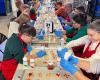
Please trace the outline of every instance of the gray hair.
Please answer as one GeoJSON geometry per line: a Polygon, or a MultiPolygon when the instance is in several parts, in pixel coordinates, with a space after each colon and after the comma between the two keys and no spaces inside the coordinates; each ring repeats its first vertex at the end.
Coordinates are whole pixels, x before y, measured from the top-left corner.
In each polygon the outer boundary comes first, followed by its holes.
{"type": "Polygon", "coordinates": [[[98,32],[100,32],[100,19],[98,19],[96,20],[91,23],[90,23],[89,27],[90,29],[94,29],[98,32]]]}

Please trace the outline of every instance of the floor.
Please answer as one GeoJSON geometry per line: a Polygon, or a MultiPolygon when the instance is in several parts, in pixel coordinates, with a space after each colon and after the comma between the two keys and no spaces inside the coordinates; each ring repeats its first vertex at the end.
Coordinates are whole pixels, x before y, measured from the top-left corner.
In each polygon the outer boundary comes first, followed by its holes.
{"type": "Polygon", "coordinates": [[[11,15],[7,16],[0,16],[0,33],[2,33],[6,35],[7,37],[8,31],[8,26],[11,16],[11,15]]]}

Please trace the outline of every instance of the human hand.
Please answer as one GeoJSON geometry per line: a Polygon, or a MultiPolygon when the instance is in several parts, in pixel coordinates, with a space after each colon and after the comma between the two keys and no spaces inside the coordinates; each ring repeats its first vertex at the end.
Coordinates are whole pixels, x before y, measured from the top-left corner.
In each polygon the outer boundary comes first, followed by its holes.
{"type": "Polygon", "coordinates": [[[27,51],[29,54],[32,50],[32,47],[33,46],[29,45],[27,47],[27,51]]]}
{"type": "Polygon", "coordinates": [[[60,58],[64,58],[65,53],[69,50],[66,48],[61,49],[63,48],[59,48],[57,51],[57,53],[60,58]]]}
{"type": "Polygon", "coordinates": [[[60,66],[67,71],[73,75],[79,70],[72,64],[72,63],[68,61],[63,58],[61,58],[60,62],[60,66]]]}
{"type": "Polygon", "coordinates": [[[42,57],[46,55],[46,52],[41,50],[40,51],[36,53],[37,57],[42,57]]]}
{"type": "Polygon", "coordinates": [[[78,58],[76,58],[76,57],[72,55],[72,51],[70,50],[69,50],[65,53],[64,58],[66,60],[67,60],[73,64],[78,64],[78,58]]]}
{"type": "Polygon", "coordinates": [[[78,64],[78,60],[79,62],[78,58],[72,55],[71,55],[68,60],[69,61],[73,64],[78,64]]]}
{"type": "Polygon", "coordinates": [[[61,38],[63,34],[62,31],[58,30],[57,30],[54,32],[56,36],[57,37],[61,38]]]}

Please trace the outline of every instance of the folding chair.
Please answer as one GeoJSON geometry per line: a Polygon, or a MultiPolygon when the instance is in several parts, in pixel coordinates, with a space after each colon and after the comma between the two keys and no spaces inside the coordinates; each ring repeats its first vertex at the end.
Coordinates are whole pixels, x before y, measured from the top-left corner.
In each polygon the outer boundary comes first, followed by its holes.
{"type": "Polygon", "coordinates": [[[3,55],[5,47],[6,41],[7,38],[4,34],[0,33],[0,61],[4,60],[3,59],[3,55]]]}
{"type": "Polygon", "coordinates": [[[4,34],[0,33],[0,44],[6,40],[7,38],[4,34]]]}

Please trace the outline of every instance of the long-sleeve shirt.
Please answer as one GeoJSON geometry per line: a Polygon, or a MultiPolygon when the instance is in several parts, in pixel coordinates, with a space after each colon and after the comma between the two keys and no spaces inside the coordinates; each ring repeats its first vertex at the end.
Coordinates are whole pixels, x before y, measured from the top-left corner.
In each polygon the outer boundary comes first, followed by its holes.
{"type": "MultiPolygon", "coordinates": [[[[90,61],[90,68],[86,71],[89,72],[96,73],[100,73],[100,44],[99,47],[97,49],[95,54],[94,54],[89,58],[86,60],[90,61]]],[[[70,47],[69,48],[83,44],[85,44],[84,50],[83,53],[89,44],[90,42],[90,41],[87,35],[85,36],[80,38],[76,40],[74,40],[70,42],[66,45],[66,47],[70,47]]],[[[93,42],[90,46],[90,50],[94,50],[100,41],[96,42],[93,42]]]]}
{"type": "Polygon", "coordinates": [[[74,34],[72,33],[77,32],[76,35],[75,34],[72,38],[68,38],[67,37],[66,42],[69,42],[73,40],[77,39],[86,35],[87,35],[87,31],[88,25],[83,26],[78,32],[78,30],[73,28],[69,30],[66,31],[68,35],[69,34],[74,34]]]}
{"type": "Polygon", "coordinates": [[[59,9],[55,11],[55,13],[57,16],[65,18],[66,17],[65,13],[65,9],[66,8],[63,7],[59,8],[59,9]]]}
{"type": "Polygon", "coordinates": [[[22,43],[20,41],[20,39],[19,39],[17,34],[12,34],[12,35],[8,40],[5,47],[3,60],[6,60],[15,59],[19,62],[17,63],[22,63],[23,62],[22,58],[23,59],[25,52],[24,54],[23,47],[26,47],[27,46],[24,42],[22,46],[22,43]]]}

